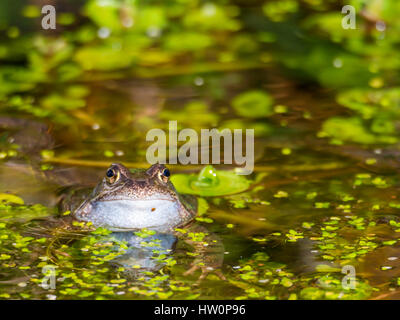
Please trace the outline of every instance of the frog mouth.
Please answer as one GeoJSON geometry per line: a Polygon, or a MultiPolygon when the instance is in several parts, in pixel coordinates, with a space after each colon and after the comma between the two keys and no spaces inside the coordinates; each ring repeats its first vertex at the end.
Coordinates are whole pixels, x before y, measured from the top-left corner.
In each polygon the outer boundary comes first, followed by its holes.
{"type": "Polygon", "coordinates": [[[179,204],[169,199],[159,199],[155,200],[149,199],[140,200],[124,199],[104,200],[88,203],[76,211],[75,217],[80,221],[92,222],[95,227],[104,227],[112,231],[125,231],[136,230],[146,228],[152,230],[163,232],[170,229],[179,223],[180,219],[179,209],[179,204]]]}

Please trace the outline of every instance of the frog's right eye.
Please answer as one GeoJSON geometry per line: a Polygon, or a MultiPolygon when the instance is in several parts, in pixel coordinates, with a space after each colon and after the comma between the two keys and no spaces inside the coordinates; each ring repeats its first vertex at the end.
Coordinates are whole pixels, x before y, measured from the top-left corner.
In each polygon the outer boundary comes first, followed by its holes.
{"type": "Polygon", "coordinates": [[[170,176],[170,172],[169,169],[165,168],[162,172],[162,175],[166,176],[164,177],[169,177],[170,176]]]}

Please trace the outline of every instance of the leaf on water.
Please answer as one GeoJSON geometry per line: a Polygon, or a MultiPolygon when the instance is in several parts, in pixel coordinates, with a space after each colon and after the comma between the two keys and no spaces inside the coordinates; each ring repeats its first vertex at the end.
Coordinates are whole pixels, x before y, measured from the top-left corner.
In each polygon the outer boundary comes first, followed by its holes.
{"type": "Polygon", "coordinates": [[[24,204],[24,200],[21,198],[15,195],[4,193],[0,193],[0,202],[3,203],[11,203],[23,205],[24,204]]]}
{"type": "Polygon", "coordinates": [[[179,193],[199,195],[200,196],[222,196],[242,192],[248,189],[251,183],[252,182],[240,175],[238,175],[232,171],[223,171],[214,169],[210,164],[202,169],[198,175],[194,174],[186,175],[188,174],[176,174],[171,177],[172,182],[179,193]]]}
{"type": "Polygon", "coordinates": [[[319,264],[321,265],[317,265],[315,269],[316,269],[317,272],[325,273],[336,272],[341,272],[341,269],[339,268],[332,267],[328,265],[324,264],[319,264]]]}
{"type": "Polygon", "coordinates": [[[240,94],[235,97],[232,102],[232,105],[238,115],[251,118],[265,117],[273,114],[273,108],[272,110],[273,101],[272,97],[264,91],[256,90],[252,90],[240,94]]]}

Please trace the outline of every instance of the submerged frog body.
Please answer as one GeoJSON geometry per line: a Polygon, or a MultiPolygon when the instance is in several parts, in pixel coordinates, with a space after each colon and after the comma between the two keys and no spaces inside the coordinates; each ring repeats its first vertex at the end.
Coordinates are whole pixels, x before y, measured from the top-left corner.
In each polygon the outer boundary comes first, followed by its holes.
{"type": "Polygon", "coordinates": [[[88,222],[92,222],[95,227],[103,227],[113,231],[130,231],[144,228],[161,232],[170,232],[175,228],[188,224],[196,214],[197,208],[196,198],[179,195],[169,180],[170,172],[164,165],[158,164],[153,165],[147,170],[138,170],[132,173],[121,164],[112,164],[104,178],[93,191],[91,196],[87,199],[75,210],[74,215],[77,220],[88,222]]]}

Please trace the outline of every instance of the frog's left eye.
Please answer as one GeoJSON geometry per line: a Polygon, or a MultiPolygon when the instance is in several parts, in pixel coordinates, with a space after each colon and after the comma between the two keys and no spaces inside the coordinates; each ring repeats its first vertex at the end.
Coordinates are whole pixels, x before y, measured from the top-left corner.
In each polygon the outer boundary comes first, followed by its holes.
{"type": "Polygon", "coordinates": [[[169,169],[165,168],[162,172],[162,175],[166,177],[169,177],[170,176],[170,172],[169,169]]]}
{"type": "Polygon", "coordinates": [[[111,168],[107,170],[106,174],[106,178],[109,183],[114,183],[118,180],[120,176],[119,171],[115,170],[111,168]]]}

